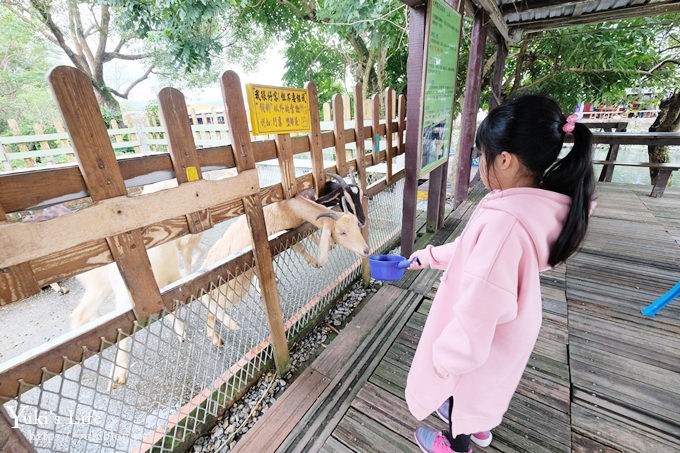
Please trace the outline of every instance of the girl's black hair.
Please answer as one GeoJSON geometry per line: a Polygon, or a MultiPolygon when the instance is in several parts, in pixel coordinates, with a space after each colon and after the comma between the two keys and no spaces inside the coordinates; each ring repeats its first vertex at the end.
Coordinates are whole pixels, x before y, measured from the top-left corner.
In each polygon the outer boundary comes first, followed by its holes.
{"type": "Polygon", "coordinates": [[[492,110],[479,126],[476,137],[476,146],[484,153],[488,172],[495,158],[503,151],[515,154],[526,168],[532,173],[538,187],[567,195],[571,198],[571,205],[561,233],[551,248],[548,263],[554,266],[566,260],[578,247],[585,237],[587,229],[591,204],[595,189],[595,180],[592,163],[592,134],[586,126],[577,122],[573,131],[574,145],[568,154],[563,158],[558,160],[566,134],[562,128],[567,121],[556,101],[541,95],[525,95],[513,99],[492,110]]]}

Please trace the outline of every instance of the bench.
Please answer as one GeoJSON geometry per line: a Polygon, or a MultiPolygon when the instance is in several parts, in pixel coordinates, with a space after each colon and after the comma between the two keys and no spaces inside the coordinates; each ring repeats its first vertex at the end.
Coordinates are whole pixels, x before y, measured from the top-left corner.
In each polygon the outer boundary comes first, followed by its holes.
{"type": "Polygon", "coordinates": [[[660,163],[638,162],[623,162],[607,160],[593,160],[593,164],[599,164],[603,165],[603,168],[611,168],[612,171],[615,165],[621,166],[644,167],[658,170],[659,172],[654,185],[650,194],[650,197],[661,197],[667,185],[673,171],[680,169],[680,163],[660,163]]]}

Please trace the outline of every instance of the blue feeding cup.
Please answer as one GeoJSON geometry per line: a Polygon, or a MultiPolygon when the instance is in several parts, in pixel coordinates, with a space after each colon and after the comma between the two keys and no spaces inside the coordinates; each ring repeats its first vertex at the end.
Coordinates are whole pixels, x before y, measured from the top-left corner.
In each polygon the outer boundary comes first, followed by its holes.
{"type": "Polygon", "coordinates": [[[404,271],[413,262],[399,255],[374,255],[369,257],[369,262],[371,277],[377,280],[388,281],[394,281],[399,280],[403,277],[404,271]]]}

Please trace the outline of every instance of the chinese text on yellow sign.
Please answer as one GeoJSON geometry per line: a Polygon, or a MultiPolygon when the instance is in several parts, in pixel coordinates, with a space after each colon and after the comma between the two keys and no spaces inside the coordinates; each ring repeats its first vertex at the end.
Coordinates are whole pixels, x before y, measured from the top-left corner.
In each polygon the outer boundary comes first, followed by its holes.
{"type": "Polygon", "coordinates": [[[310,118],[310,111],[308,93],[305,89],[286,88],[246,84],[246,90],[250,112],[253,134],[278,134],[298,132],[307,132],[311,131],[310,118]]]}

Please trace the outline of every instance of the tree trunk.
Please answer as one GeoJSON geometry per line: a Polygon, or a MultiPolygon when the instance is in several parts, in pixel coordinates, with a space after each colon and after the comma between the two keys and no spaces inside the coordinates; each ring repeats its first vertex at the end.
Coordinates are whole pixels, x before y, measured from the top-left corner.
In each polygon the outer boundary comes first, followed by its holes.
{"type": "MultiPolygon", "coordinates": [[[[660,102],[658,115],[656,119],[649,129],[649,132],[677,132],[680,128],[680,90],[676,89],[672,95],[664,99],[660,102]]],[[[660,163],[669,162],[670,158],[669,146],[657,146],[649,145],[648,149],[649,163],[660,163]]],[[[651,184],[654,185],[658,174],[658,170],[650,168],[650,172],[651,184]]]]}
{"type": "Polygon", "coordinates": [[[115,98],[113,94],[103,81],[101,82],[93,81],[93,86],[95,90],[95,95],[100,106],[107,109],[116,116],[121,116],[121,109],[119,101],[115,98]]]}

